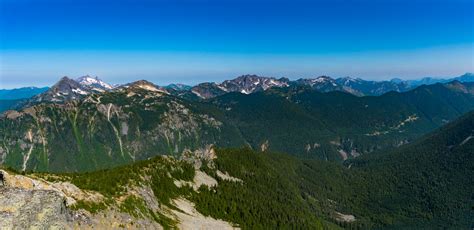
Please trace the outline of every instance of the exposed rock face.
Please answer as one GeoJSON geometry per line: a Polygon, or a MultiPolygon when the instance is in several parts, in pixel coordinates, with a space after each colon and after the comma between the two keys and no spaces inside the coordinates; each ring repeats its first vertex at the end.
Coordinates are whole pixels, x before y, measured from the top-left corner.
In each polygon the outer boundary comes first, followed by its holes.
{"type": "Polygon", "coordinates": [[[264,152],[267,150],[268,150],[269,146],[269,142],[267,139],[265,142],[261,144],[261,151],[264,152]]]}
{"type": "Polygon", "coordinates": [[[306,79],[299,79],[294,83],[297,85],[303,85],[311,87],[311,88],[321,92],[342,91],[344,91],[342,87],[335,82],[337,81],[327,76],[319,76],[321,77],[306,79]]]}
{"type": "Polygon", "coordinates": [[[211,98],[222,95],[226,93],[227,93],[226,89],[219,86],[218,84],[214,83],[201,83],[191,89],[191,92],[200,98],[205,99],[211,98]]]}
{"type": "Polygon", "coordinates": [[[181,157],[182,160],[193,165],[194,165],[195,169],[199,169],[202,165],[203,161],[208,163],[208,166],[213,167],[213,161],[216,157],[216,154],[213,145],[208,145],[203,148],[198,149],[193,151],[187,150],[184,151],[181,157]]]}
{"type": "Polygon", "coordinates": [[[263,91],[272,87],[287,87],[289,80],[285,78],[277,79],[269,77],[262,77],[255,75],[244,75],[232,80],[227,80],[223,82],[220,86],[225,89],[225,91],[230,92],[240,92],[244,94],[249,94],[255,92],[263,91]]]}
{"type": "Polygon", "coordinates": [[[238,182],[242,183],[244,181],[238,178],[233,177],[228,174],[228,172],[222,172],[218,170],[217,169],[216,173],[218,177],[224,180],[232,181],[234,182],[238,182]]]}
{"type": "Polygon", "coordinates": [[[167,90],[163,87],[158,86],[148,81],[144,80],[139,80],[125,85],[122,87],[120,88],[123,88],[131,90],[143,89],[144,90],[155,92],[166,94],[169,94],[167,90]]]}
{"type": "Polygon", "coordinates": [[[205,99],[211,98],[222,95],[228,92],[239,92],[245,94],[250,94],[254,92],[258,92],[266,90],[273,87],[285,87],[289,86],[289,79],[283,78],[278,79],[269,77],[263,77],[255,75],[244,75],[231,80],[227,80],[219,84],[215,83],[202,83],[192,88],[190,91],[199,97],[205,99]]]}
{"type": "Polygon", "coordinates": [[[66,207],[66,202],[65,198],[55,191],[49,190],[29,190],[12,187],[0,187],[0,225],[6,229],[29,229],[33,228],[42,229],[66,229],[68,226],[68,221],[70,217],[69,211],[66,207]]]}
{"type": "Polygon", "coordinates": [[[193,189],[197,191],[201,185],[205,185],[209,187],[216,186],[217,186],[218,183],[216,179],[212,177],[201,171],[197,170],[196,169],[196,174],[193,181],[193,189]]]}
{"type": "Polygon", "coordinates": [[[356,219],[353,215],[349,214],[345,214],[337,212],[335,212],[335,216],[336,220],[344,222],[354,222],[356,219]]]}
{"type": "Polygon", "coordinates": [[[71,205],[75,204],[77,200],[90,201],[97,202],[103,199],[102,195],[92,192],[83,191],[72,184],[68,182],[48,182],[41,179],[34,179],[26,176],[10,174],[3,170],[0,170],[0,229],[6,228],[7,229],[28,229],[32,228],[43,229],[71,229],[73,225],[83,222],[76,213],[68,208],[71,205]]]}
{"type": "Polygon", "coordinates": [[[170,211],[178,218],[179,222],[179,229],[217,229],[221,230],[228,229],[241,229],[233,226],[229,223],[221,220],[208,217],[204,216],[200,213],[194,208],[194,204],[185,199],[177,199],[173,201],[174,205],[181,211],[174,210],[174,209],[170,211]]]}
{"type": "Polygon", "coordinates": [[[48,90],[45,92],[34,97],[30,100],[30,104],[33,104],[43,102],[47,102],[62,103],[66,101],[74,100],[79,99],[91,93],[91,89],[89,87],[82,85],[74,80],[67,77],[63,77],[63,78],[48,90]]]}
{"type": "Polygon", "coordinates": [[[0,182],[0,186],[4,184],[4,187],[17,188],[25,190],[50,190],[58,193],[60,196],[65,197],[67,206],[72,205],[76,203],[76,200],[83,200],[87,201],[98,202],[102,200],[103,196],[98,193],[87,191],[83,191],[74,185],[69,182],[49,182],[39,179],[32,179],[32,178],[20,175],[11,175],[4,171],[0,169],[0,179],[4,179],[0,182]]]}

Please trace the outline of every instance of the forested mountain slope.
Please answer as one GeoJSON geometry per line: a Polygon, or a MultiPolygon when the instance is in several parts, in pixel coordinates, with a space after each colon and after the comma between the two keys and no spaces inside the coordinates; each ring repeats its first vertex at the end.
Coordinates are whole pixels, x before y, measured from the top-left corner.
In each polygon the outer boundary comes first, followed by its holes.
{"type": "MultiPolygon", "coordinates": [[[[336,229],[340,228],[357,229],[422,229],[445,228],[464,229],[472,227],[473,223],[474,159],[474,111],[443,127],[415,142],[391,151],[368,155],[346,162],[346,166],[333,162],[296,158],[287,154],[255,151],[248,148],[238,149],[206,149],[185,153],[179,158],[161,156],[116,168],[86,173],[71,173],[61,174],[35,173],[26,175],[36,180],[39,186],[26,189],[53,190],[65,194],[72,217],[67,224],[75,226],[98,226],[101,222],[117,227],[134,226],[139,227],[160,225],[166,227],[190,227],[199,228],[205,226],[224,229],[236,226],[245,229],[301,228],[306,229],[336,229]]],[[[11,183],[12,177],[7,177],[7,187],[11,183]]],[[[7,196],[16,196],[13,192],[7,196]]]]}
{"type": "Polygon", "coordinates": [[[58,103],[45,102],[17,111],[7,111],[0,118],[0,163],[22,170],[51,171],[86,171],[120,165],[158,155],[178,155],[186,149],[194,150],[211,144],[221,147],[235,147],[248,146],[256,150],[269,150],[289,153],[302,157],[339,161],[376,151],[405,144],[474,108],[474,92],[468,83],[454,82],[421,87],[405,93],[391,93],[376,97],[358,97],[342,92],[321,93],[305,87],[270,89],[264,92],[249,94],[231,93],[206,101],[189,100],[175,96],[150,85],[132,85],[107,92],[89,94],[75,100],[58,103]]]}
{"type": "MultiPolygon", "coordinates": [[[[256,153],[249,150],[224,150],[218,151],[216,162],[217,169],[244,180],[245,184],[223,183],[213,190],[202,190],[197,200],[198,210],[216,217],[227,219],[238,223],[247,221],[254,227],[274,219],[264,220],[266,215],[272,217],[277,215],[272,207],[285,203],[301,201],[301,210],[292,214],[308,217],[304,210],[310,210],[311,214],[344,227],[357,228],[396,228],[451,228],[460,229],[473,227],[474,183],[474,111],[443,127],[413,143],[394,150],[377,154],[370,154],[347,162],[345,167],[332,163],[315,160],[299,160],[286,155],[266,153],[256,153]],[[281,191],[274,197],[268,191],[281,191]],[[293,201],[287,197],[298,198],[293,201]]],[[[291,219],[295,217],[282,217],[291,219]]]]}
{"type": "Polygon", "coordinates": [[[402,145],[458,117],[474,108],[474,94],[467,90],[473,88],[472,84],[462,84],[453,82],[449,84],[439,84],[428,86],[423,86],[411,91],[403,93],[392,92],[378,97],[358,97],[342,92],[321,93],[304,87],[277,89],[272,89],[265,92],[246,95],[231,93],[213,99],[209,102],[224,111],[227,120],[238,128],[244,137],[254,149],[261,149],[262,146],[273,151],[287,152],[308,158],[319,158],[332,160],[349,158],[384,148],[402,145]],[[456,89],[454,85],[465,87],[456,89]]]}
{"type": "Polygon", "coordinates": [[[362,199],[364,204],[374,204],[367,210],[371,210],[370,215],[378,215],[385,224],[394,224],[399,227],[414,226],[430,226],[438,228],[444,227],[453,228],[469,228],[474,226],[474,169],[474,112],[470,112],[458,120],[443,127],[415,142],[391,151],[380,154],[367,155],[345,163],[351,166],[351,170],[358,171],[369,185],[366,196],[362,199]],[[392,218],[383,218],[387,215],[392,215],[392,218]]]}
{"type": "Polygon", "coordinates": [[[239,133],[207,114],[197,112],[192,105],[178,98],[163,93],[141,89],[125,88],[121,90],[102,94],[93,94],[80,101],[72,101],[60,104],[43,103],[20,111],[7,111],[1,121],[1,128],[0,137],[3,141],[0,153],[3,164],[8,165],[20,170],[51,171],[83,171],[109,167],[124,164],[158,155],[177,155],[186,149],[196,149],[218,141],[222,139],[236,142],[228,144],[239,146],[245,143],[237,138],[239,133]]]}
{"type": "Polygon", "coordinates": [[[7,110],[13,109],[15,106],[17,104],[22,101],[22,99],[6,100],[0,99],[0,113],[1,113],[7,110]]]}

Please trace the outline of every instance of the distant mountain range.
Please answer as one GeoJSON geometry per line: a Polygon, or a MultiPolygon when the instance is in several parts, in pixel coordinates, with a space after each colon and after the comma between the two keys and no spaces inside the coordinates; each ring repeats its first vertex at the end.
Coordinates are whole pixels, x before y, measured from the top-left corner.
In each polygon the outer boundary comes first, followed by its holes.
{"type": "Polygon", "coordinates": [[[161,87],[143,80],[119,86],[112,87],[95,78],[83,78],[75,80],[65,77],[46,91],[16,106],[17,110],[3,113],[0,123],[4,130],[0,135],[4,145],[0,147],[0,162],[19,169],[28,169],[62,171],[85,171],[119,165],[160,154],[176,155],[187,149],[197,149],[210,144],[226,147],[248,146],[254,149],[280,151],[303,157],[339,161],[352,158],[381,149],[402,145],[456,118],[466,112],[474,109],[474,83],[464,83],[457,81],[421,86],[405,92],[389,92],[380,96],[360,97],[334,88],[352,81],[348,79],[334,80],[328,77],[293,81],[246,75],[220,84],[208,83],[213,89],[220,90],[219,96],[215,95],[207,99],[202,98],[203,91],[199,92],[200,98],[194,92],[204,84],[193,87],[161,87]]]}
{"type": "Polygon", "coordinates": [[[191,88],[191,92],[200,98],[207,99],[222,95],[229,92],[238,92],[246,94],[263,91],[273,87],[307,86],[320,92],[340,91],[350,93],[359,96],[378,96],[391,91],[400,92],[404,92],[425,84],[445,83],[451,81],[470,82],[474,82],[474,74],[467,73],[459,77],[448,79],[425,78],[421,80],[410,80],[406,81],[395,79],[388,81],[369,81],[358,78],[352,78],[348,77],[335,79],[327,76],[322,76],[314,78],[299,79],[292,81],[287,78],[282,78],[278,79],[270,77],[262,77],[255,75],[244,75],[232,80],[227,80],[221,83],[201,83],[191,88]]]}
{"type": "MultiPolygon", "coordinates": [[[[190,99],[207,99],[222,95],[231,92],[239,92],[245,94],[249,94],[266,90],[273,87],[307,86],[320,92],[340,91],[349,93],[359,96],[376,96],[384,94],[391,91],[400,92],[404,92],[422,85],[429,85],[439,83],[446,83],[451,81],[468,82],[474,82],[474,73],[467,73],[458,77],[444,79],[440,78],[425,78],[418,80],[409,80],[393,79],[389,81],[370,81],[357,78],[346,77],[334,79],[328,76],[300,79],[292,81],[287,78],[279,78],[265,77],[254,75],[244,75],[231,80],[226,80],[221,83],[215,83],[209,82],[201,83],[195,86],[190,86],[182,84],[174,84],[158,87],[170,94],[177,95],[190,99]]],[[[97,77],[91,77],[87,75],[79,78],[75,80],[65,77],[57,83],[45,94],[36,98],[32,101],[49,101],[56,102],[66,100],[76,99],[88,94],[109,91],[122,85],[116,85],[114,86],[104,82],[97,77]]],[[[24,87],[26,88],[13,89],[9,90],[5,89],[0,89],[0,100],[8,100],[27,99],[47,91],[48,87],[39,88],[33,87],[24,87]]]]}
{"type": "MultiPolygon", "coordinates": [[[[433,78],[429,77],[423,78],[419,80],[411,80],[405,81],[408,85],[412,86],[427,85],[439,83],[444,83],[452,81],[469,82],[474,82],[474,73],[466,73],[458,77],[450,78],[433,78]]],[[[397,82],[404,82],[403,80],[397,79],[393,79],[390,81],[397,82]]]]}
{"type": "Polygon", "coordinates": [[[25,99],[30,98],[36,95],[44,92],[48,90],[49,87],[44,87],[40,88],[34,87],[23,87],[25,88],[9,89],[0,89],[0,100],[12,100],[25,99]]]}

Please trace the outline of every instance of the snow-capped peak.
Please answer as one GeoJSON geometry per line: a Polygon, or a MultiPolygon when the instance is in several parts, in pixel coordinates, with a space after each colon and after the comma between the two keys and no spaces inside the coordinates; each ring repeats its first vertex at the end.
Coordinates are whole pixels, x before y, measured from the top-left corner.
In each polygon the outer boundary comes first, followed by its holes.
{"type": "Polygon", "coordinates": [[[101,92],[110,90],[114,88],[113,86],[104,82],[97,77],[91,77],[88,75],[76,79],[76,80],[78,83],[84,86],[90,87],[93,90],[101,92]]]}

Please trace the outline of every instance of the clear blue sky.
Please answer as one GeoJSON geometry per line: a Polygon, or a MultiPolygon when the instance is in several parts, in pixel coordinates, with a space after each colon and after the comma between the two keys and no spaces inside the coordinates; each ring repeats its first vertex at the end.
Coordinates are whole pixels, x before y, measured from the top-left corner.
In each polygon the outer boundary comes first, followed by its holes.
{"type": "Polygon", "coordinates": [[[32,85],[51,85],[63,75],[76,77],[87,74],[96,75],[111,83],[121,83],[144,78],[159,84],[178,82],[193,84],[204,81],[219,81],[248,73],[290,78],[311,77],[320,75],[361,77],[366,79],[413,78],[428,76],[452,76],[474,71],[474,1],[470,0],[385,0],[281,1],[259,0],[184,1],[118,0],[111,1],[51,0],[0,0],[0,88],[7,88],[32,85]]]}

